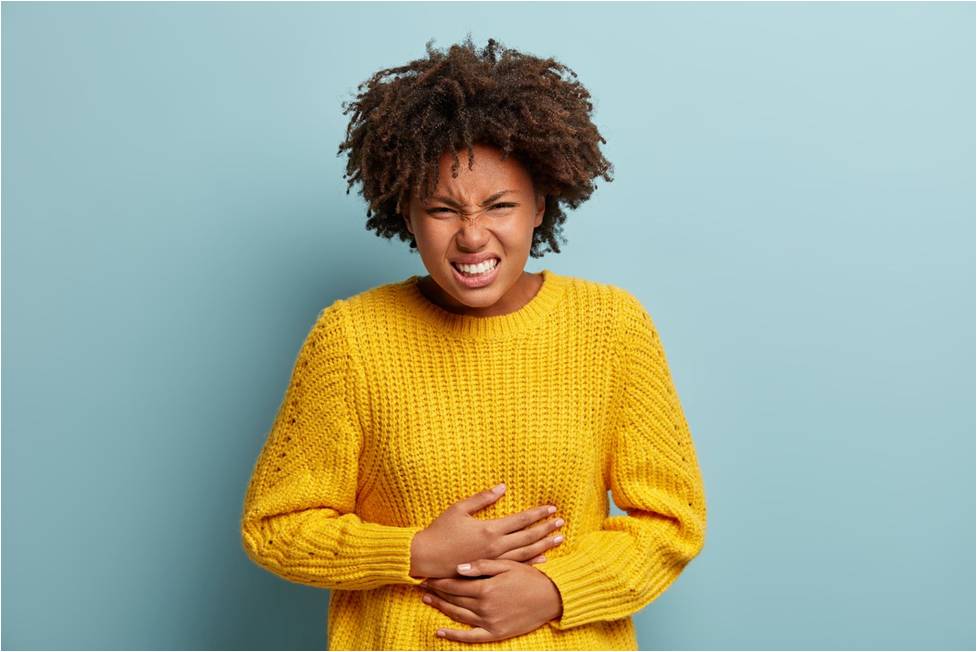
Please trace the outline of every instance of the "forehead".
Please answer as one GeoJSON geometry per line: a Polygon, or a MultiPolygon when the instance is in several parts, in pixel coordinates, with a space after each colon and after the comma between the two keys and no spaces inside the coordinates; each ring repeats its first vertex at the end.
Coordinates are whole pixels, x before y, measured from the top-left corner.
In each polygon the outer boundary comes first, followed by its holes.
{"type": "Polygon", "coordinates": [[[473,147],[474,156],[471,169],[468,168],[468,151],[465,147],[458,151],[458,176],[453,178],[451,169],[454,160],[450,150],[443,153],[439,160],[439,180],[434,193],[465,198],[476,195],[487,195],[508,188],[518,191],[529,189],[532,184],[531,176],[525,166],[515,157],[510,154],[505,160],[501,160],[503,152],[500,148],[476,143],[473,147]]]}

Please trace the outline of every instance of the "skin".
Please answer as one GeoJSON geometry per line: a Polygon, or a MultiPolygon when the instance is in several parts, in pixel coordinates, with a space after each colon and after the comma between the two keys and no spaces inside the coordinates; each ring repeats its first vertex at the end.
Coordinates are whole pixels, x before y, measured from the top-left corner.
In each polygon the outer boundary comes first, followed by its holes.
{"type": "Polygon", "coordinates": [[[502,162],[502,150],[489,145],[477,144],[473,146],[475,157],[472,170],[467,167],[467,151],[459,152],[460,164],[457,178],[451,179],[452,156],[450,152],[443,153],[439,161],[439,183],[431,197],[423,200],[414,195],[404,216],[407,228],[416,240],[418,251],[429,274],[421,279],[420,288],[427,298],[447,311],[459,314],[483,317],[506,314],[519,309],[535,296],[543,281],[541,274],[532,274],[524,270],[531,249],[533,229],[541,224],[545,209],[545,195],[536,191],[529,171],[512,156],[502,162]],[[449,261],[457,255],[492,252],[501,258],[498,275],[494,282],[482,288],[467,288],[456,279],[449,261]],[[501,190],[513,190],[484,207],[479,204],[501,190]],[[436,199],[438,196],[448,197],[462,206],[436,199]]]}
{"type": "Polygon", "coordinates": [[[454,620],[474,626],[468,630],[439,629],[436,635],[451,640],[473,643],[499,641],[533,631],[547,622],[562,617],[562,606],[556,586],[542,573],[530,565],[511,560],[482,559],[471,562],[469,569],[458,573],[471,576],[488,576],[484,579],[455,578],[428,579],[422,584],[428,593],[422,599],[454,620]]]}
{"type": "MultiPolygon", "coordinates": [[[[542,276],[524,271],[531,250],[533,229],[541,224],[545,208],[545,196],[535,190],[530,172],[512,155],[503,161],[501,150],[490,145],[476,144],[472,169],[468,170],[466,153],[460,153],[461,164],[456,178],[451,178],[452,155],[446,151],[439,160],[439,183],[431,198],[412,197],[404,220],[417,243],[418,251],[429,274],[420,280],[420,289],[430,301],[450,312],[481,317],[503,315],[519,309],[535,296],[543,281],[542,276]],[[483,288],[468,288],[456,280],[449,261],[460,254],[494,253],[502,259],[496,281],[483,288]],[[512,190],[482,207],[486,199],[503,190],[512,190]],[[454,203],[442,200],[438,196],[452,198],[454,203]]],[[[484,642],[497,641],[527,633],[562,615],[562,599],[556,586],[545,574],[526,563],[511,560],[481,559],[472,561],[470,571],[459,570],[459,578],[430,578],[421,584],[424,601],[456,621],[473,626],[470,630],[442,629],[436,634],[451,641],[484,642]]]]}

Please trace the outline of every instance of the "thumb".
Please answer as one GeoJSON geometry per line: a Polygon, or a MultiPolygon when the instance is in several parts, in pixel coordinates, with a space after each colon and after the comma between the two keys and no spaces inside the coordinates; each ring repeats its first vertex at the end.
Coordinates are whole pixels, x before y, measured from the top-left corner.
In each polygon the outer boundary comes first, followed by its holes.
{"type": "Polygon", "coordinates": [[[470,515],[496,502],[504,493],[506,488],[504,482],[493,488],[479,492],[457,503],[466,513],[470,515]]]}
{"type": "Polygon", "coordinates": [[[457,568],[458,574],[469,576],[477,576],[484,575],[493,576],[511,569],[512,565],[516,563],[511,560],[489,559],[480,559],[464,564],[459,564],[457,568]]]}

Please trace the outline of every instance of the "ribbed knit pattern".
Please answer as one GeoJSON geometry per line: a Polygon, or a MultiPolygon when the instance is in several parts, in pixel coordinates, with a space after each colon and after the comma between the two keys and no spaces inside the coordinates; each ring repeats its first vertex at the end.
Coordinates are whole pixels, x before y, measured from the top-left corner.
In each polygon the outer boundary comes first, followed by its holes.
{"type": "Polygon", "coordinates": [[[260,566],[291,582],[331,589],[327,630],[329,649],[385,650],[474,648],[575,650],[638,649],[631,616],[661,595],[705,545],[706,501],[695,449],[655,325],[638,299],[620,287],[542,270],[544,281],[536,295],[517,312],[485,318],[451,313],[431,302],[419,291],[417,275],[336,301],[320,312],[297,357],[285,395],[254,468],[243,505],[242,542],[249,557],[260,566]],[[421,601],[420,577],[409,576],[411,539],[452,504],[504,481],[506,494],[473,517],[490,520],[549,503],[557,506],[565,541],[546,552],[547,561],[533,566],[554,581],[563,601],[562,616],[527,634],[487,644],[468,644],[436,637],[437,628],[471,629],[421,601]],[[625,515],[609,516],[608,489],[625,515]]]}

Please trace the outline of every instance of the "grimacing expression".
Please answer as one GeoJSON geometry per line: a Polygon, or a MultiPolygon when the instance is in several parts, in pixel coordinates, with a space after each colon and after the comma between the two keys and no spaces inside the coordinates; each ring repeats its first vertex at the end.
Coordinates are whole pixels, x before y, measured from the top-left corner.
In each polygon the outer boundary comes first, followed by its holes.
{"type": "Polygon", "coordinates": [[[415,194],[411,197],[405,221],[416,242],[422,261],[431,277],[443,291],[460,304],[475,308],[485,308],[500,302],[522,277],[531,248],[534,228],[541,224],[545,209],[545,195],[536,192],[530,172],[512,155],[501,161],[502,150],[487,144],[475,144],[472,170],[468,169],[468,149],[460,149],[458,177],[451,177],[452,154],[449,150],[440,156],[438,185],[431,197],[422,202],[415,194]],[[473,288],[462,279],[460,270],[453,266],[460,257],[491,255],[499,260],[490,283],[473,288]]]}

